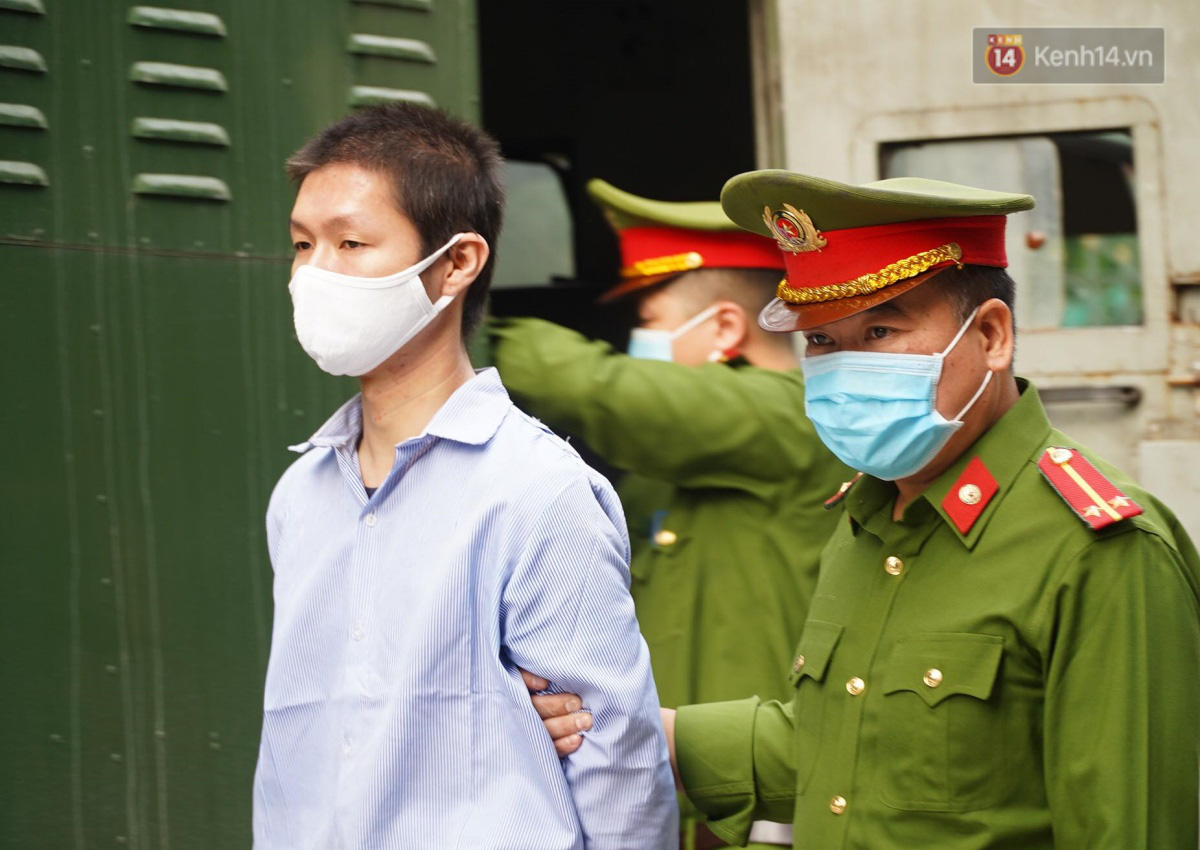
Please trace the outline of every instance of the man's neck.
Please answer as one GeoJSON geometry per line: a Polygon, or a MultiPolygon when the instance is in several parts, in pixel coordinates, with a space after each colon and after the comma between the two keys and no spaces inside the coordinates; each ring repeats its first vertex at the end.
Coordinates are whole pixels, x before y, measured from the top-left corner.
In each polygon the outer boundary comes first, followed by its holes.
{"type": "Polygon", "coordinates": [[[914,475],[896,482],[898,493],[893,507],[892,520],[901,519],[907,506],[917,499],[929,486],[949,468],[984,434],[992,428],[1016,403],[1020,395],[1014,377],[1010,373],[993,381],[996,390],[982,397],[972,411],[978,418],[968,415],[963,426],[931,463],[914,475]]]}
{"type": "Polygon", "coordinates": [[[364,484],[369,487],[380,486],[393,465],[395,446],[421,433],[451,395],[475,374],[457,333],[445,333],[421,346],[419,337],[395,354],[381,366],[361,379],[363,432],[359,447],[359,460],[364,484]]]}

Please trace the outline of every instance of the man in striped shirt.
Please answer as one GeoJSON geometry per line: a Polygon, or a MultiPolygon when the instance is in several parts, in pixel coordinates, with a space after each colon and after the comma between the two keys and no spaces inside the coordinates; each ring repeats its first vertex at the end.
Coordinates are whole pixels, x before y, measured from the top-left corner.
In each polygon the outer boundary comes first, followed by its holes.
{"type": "Polygon", "coordinates": [[[276,486],[266,518],[274,580],[275,618],[254,802],[256,848],[632,848],[673,848],[677,829],[674,792],[649,661],[628,594],[629,544],[619,503],[609,485],[558,438],[512,405],[494,369],[474,372],[463,344],[482,316],[503,200],[497,145],[479,130],[435,111],[410,104],[363,110],[318,134],[288,162],[300,186],[290,225],[296,251],[291,288],[299,341],[325,371],[359,377],[362,390],[297,450],[302,454],[276,486]],[[592,715],[591,745],[561,763],[526,695],[518,667],[529,669],[580,695],[592,715]]]}

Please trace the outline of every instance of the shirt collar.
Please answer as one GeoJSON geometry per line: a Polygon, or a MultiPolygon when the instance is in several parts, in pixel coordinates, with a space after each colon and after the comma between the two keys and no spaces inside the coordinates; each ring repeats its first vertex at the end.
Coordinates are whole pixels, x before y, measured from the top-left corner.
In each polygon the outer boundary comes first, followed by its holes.
{"type": "MultiPolygon", "coordinates": [[[[968,548],[973,548],[1000,502],[1004,499],[1021,470],[1043,447],[1051,430],[1051,425],[1036,390],[1026,379],[1016,378],[1020,398],[1010,409],[927,488],[906,510],[902,525],[921,525],[939,516],[968,548]],[[965,533],[961,533],[943,506],[943,500],[959,480],[968,465],[977,456],[995,481],[998,489],[980,516],[965,533]]],[[[889,521],[896,492],[895,484],[866,476],[847,493],[846,508],[853,523],[875,533],[880,522],[889,521]]]]}
{"type": "MultiPolygon", "coordinates": [[[[440,408],[418,439],[427,435],[472,445],[480,445],[491,441],[512,404],[495,368],[487,368],[476,372],[475,376],[457,389],[440,408]]],[[[288,446],[290,450],[302,453],[314,447],[345,447],[357,443],[362,431],[362,413],[361,394],[356,394],[333,414],[307,441],[293,446],[288,446]]]]}

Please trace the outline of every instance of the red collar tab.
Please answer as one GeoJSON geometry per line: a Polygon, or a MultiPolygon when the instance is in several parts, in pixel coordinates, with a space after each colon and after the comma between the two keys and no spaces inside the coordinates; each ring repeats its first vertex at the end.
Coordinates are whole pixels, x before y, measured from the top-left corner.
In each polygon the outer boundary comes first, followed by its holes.
{"type": "Polygon", "coordinates": [[[686,271],[696,268],[749,268],[784,269],[784,260],[772,240],[745,231],[735,230],[708,231],[674,227],[630,227],[619,232],[623,279],[686,271]]]}
{"type": "Polygon", "coordinates": [[[980,458],[976,455],[969,463],[942,500],[942,507],[962,536],[966,535],[977,521],[999,489],[998,484],[980,458]]]}
{"type": "Polygon", "coordinates": [[[842,502],[850,490],[862,477],[863,473],[859,472],[851,479],[843,483],[835,494],[824,502],[824,508],[828,510],[832,509],[842,502]]]}
{"type": "Polygon", "coordinates": [[[1123,493],[1074,448],[1048,447],[1038,461],[1038,467],[1044,477],[1075,513],[1093,530],[1097,531],[1124,519],[1142,514],[1144,510],[1123,493]]]}
{"type": "Polygon", "coordinates": [[[782,252],[787,275],[787,290],[781,285],[779,298],[792,303],[819,303],[870,294],[892,284],[932,269],[956,263],[1006,267],[1005,230],[1007,215],[990,215],[919,220],[820,232],[790,246],[785,238],[799,227],[788,222],[771,226],[782,252]]]}

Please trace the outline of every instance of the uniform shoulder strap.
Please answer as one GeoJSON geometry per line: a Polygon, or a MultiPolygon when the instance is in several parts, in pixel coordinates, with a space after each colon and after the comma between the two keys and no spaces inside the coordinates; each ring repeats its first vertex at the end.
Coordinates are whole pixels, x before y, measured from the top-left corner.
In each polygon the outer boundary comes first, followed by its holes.
{"type": "Polygon", "coordinates": [[[854,477],[842,484],[836,493],[824,502],[824,509],[831,510],[841,503],[851,489],[863,476],[863,472],[857,472],[854,477]]]}
{"type": "Polygon", "coordinates": [[[1036,464],[1045,479],[1082,521],[1095,532],[1122,520],[1142,514],[1144,510],[1127,496],[1110,480],[1098,470],[1076,448],[1058,447],[1047,447],[1036,464]]]}

